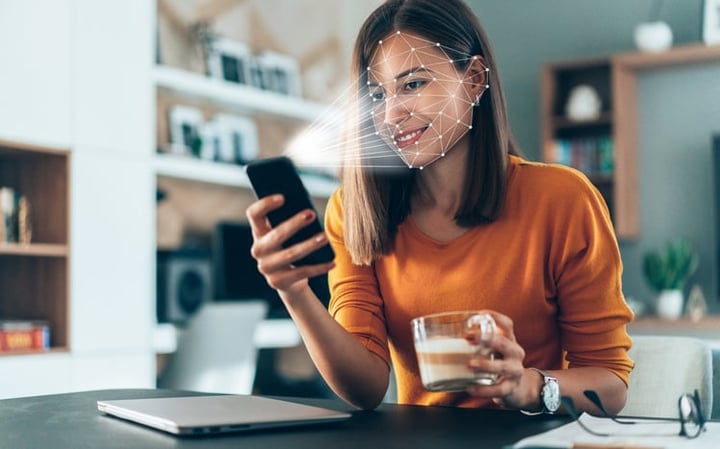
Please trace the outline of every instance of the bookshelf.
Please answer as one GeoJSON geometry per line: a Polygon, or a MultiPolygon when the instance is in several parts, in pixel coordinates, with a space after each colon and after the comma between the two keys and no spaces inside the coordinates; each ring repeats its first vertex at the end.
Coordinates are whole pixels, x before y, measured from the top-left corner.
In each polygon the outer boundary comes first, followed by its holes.
{"type": "MultiPolygon", "coordinates": [[[[69,183],[70,152],[66,149],[41,146],[0,139],[0,185],[12,188],[15,192],[26,196],[31,206],[31,218],[32,238],[30,244],[12,243],[0,243],[0,319],[40,320],[49,323],[51,339],[51,352],[64,352],[69,350],[69,183]]],[[[22,351],[18,352],[0,352],[0,356],[35,353],[39,351],[22,351]]]]}
{"type": "Polygon", "coordinates": [[[708,63],[720,61],[720,46],[706,46],[699,43],[675,47],[664,52],[654,54],[635,52],[622,53],[605,57],[552,63],[543,66],[541,73],[541,124],[542,158],[548,162],[567,162],[558,157],[558,142],[581,142],[585,139],[605,142],[609,149],[612,161],[609,169],[583,170],[607,200],[618,239],[633,239],[638,237],[640,232],[637,154],[638,149],[637,124],[637,78],[641,72],[669,67],[708,63]],[[564,111],[571,90],[582,83],[592,86],[601,99],[601,113],[597,119],[575,122],[566,117],[564,111]]]}

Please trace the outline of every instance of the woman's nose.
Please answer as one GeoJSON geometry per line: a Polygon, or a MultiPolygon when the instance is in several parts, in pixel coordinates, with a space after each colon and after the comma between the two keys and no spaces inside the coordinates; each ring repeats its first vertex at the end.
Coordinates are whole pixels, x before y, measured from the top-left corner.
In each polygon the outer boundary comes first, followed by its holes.
{"type": "Polygon", "coordinates": [[[394,95],[387,98],[385,102],[385,124],[392,125],[396,125],[402,122],[412,115],[412,104],[408,98],[401,98],[396,95],[394,95]]]}

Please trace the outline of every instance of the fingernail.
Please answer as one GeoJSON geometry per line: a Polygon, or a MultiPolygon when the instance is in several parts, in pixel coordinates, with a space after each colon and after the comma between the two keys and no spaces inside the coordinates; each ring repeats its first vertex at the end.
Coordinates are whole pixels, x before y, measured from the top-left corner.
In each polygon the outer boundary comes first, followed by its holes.
{"type": "Polygon", "coordinates": [[[283,200],[283,196],[278,194],[279,195],[274,195],[272,198],[273,203],[281,203],[283,200]]]}
{"type": "Polygon", "coordinates": [[[326,239],[326,237],[324,233],[320,233],[322,234],[318,234],[315,238],[315,241],[319,243],[325,241],[326,239]]]}
{"type": "Polygon", "coordinates": [[[312,212],[308,212],[304,214],[304,218],[306,221],[310,221],[314,218],[314,214],[312,212]]]}

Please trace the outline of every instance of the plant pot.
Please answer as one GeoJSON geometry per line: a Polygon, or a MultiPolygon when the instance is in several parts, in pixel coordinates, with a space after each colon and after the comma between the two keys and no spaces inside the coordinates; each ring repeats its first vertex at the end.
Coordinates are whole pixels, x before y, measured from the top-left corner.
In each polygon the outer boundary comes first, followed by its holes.
{"type": "Polygon", "coordinates": [[[682,315],[684,298],[682,290],[675,289],[673,290],[664,290],[659,293],[657,299],[657,315],[661,318],[671,320],[679,319],[682,315]]]}

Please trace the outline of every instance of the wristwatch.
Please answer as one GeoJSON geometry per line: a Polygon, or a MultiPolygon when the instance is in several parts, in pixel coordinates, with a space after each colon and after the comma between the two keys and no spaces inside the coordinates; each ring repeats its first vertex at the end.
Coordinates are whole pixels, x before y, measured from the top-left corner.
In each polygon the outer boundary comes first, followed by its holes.
{"type": "Polygon", "coordinates": [[[543,378],[543,385],[540,392],[540,401],[542,405],[542,410],[533,412],[522,410],[520,411],[527,415],[536,415],[544,413],[553,414],[559,409],[561,402],[561,397],[560,388],[558,380],[542,370],[535,368],[530,368],[541,374],[543,378]]]}

